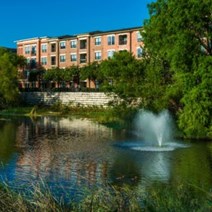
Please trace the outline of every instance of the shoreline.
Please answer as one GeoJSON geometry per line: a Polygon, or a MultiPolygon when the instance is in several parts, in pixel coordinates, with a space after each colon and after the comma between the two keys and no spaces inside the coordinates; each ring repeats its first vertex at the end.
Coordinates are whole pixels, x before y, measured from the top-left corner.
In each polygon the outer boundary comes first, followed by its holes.
{"type": "MultiPolygon", "coordinates": [[[[109,127],[121,129],[125,129],[129,127],[127,123],[130,119],[125,119],[121,117],[116,114],[114,114],[114,108],[110,107],[111,108],[106,108],[94,106],[87,107],[65,106],[67,105],[58,104],[60,105],[44,106],[40,106],[34,105],[36,106],[16,107],[12,107],[7,109],[1,110],[0,111],[0,119],[1,121],[1,117],[9,117],[11,116],[36,118],[44,116],[50,116],[67,117],[74,116],[78,118],[88,118],[101,124],[105,125],[109,127]]],[[[201,141],[202,142],[211,142],[212,138],[208,137],[203,137],[199,138],[193,137],[186,137],[182,135],[177,135],[174,137],[178,139],[182,139],[185,141],[191,141],[191,140],[195,142],[201,141]]],[[[131,116],[135,115],[135,111],[130,114],[130,116],[131,116]]]]}

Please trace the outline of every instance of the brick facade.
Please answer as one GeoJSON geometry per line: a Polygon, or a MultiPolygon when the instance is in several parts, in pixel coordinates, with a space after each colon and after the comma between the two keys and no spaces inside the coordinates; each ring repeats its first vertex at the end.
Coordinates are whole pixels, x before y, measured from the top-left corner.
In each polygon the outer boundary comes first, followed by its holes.
{"type": "Polygon", "coordinates": [[[72,36],[71,35],[55,37],[40,37],[21,40],[17,41],[17,54],[26,57],[28,62],[31,66],[31,69],[41,66],[46,69],[50,69],[54,67],[63,68],[69,67],[73,65],[82,66],[86,65],[94,61],[100,61],[104,60],[113,55],[113,53],[118,51],[125,50],[133,53],[138,59],[141,55],[143,43],[139,33],[141,29],[139,26],[134,28],[122,29],[118,30],[106,31],[99,31],[81,34],[76,35],[72,36]]]}

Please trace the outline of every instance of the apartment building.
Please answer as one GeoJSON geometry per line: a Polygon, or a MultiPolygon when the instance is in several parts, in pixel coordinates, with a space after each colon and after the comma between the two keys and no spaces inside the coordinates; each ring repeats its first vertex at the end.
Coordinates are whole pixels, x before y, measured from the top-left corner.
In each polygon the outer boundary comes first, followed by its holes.
{"type": "Polygon", "coordinates": [[[17,54],[24,56],[27,60],[30,69],[35,69],[41,66],[46,69],[50,69],[56,67],[61,68],[65,68],[74,65],[81,67],[95,61],[101,61],[113,56],[114,52],[125,50],[133,53],[137,59],[142,56],[142,49],[143,45],[142,38],[140,34],[141,27],[133,27],[135,28],[130,28],[107,31],[98,31],[74,35],[69,35],[54,37],[40,37],[32,38],[21,40],[16,41],[17,45],[17,54]]]}

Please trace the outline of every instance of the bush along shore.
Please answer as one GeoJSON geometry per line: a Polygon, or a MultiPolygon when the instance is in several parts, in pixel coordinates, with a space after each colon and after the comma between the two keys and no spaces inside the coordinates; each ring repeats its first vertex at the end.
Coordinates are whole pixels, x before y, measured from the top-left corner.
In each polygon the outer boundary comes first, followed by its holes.
{"type": "Polygon", "coordinates": [[[88,118],[101,124],[107,125],[108,127],[123,128],[129,127],[128,125],[132,122],[138,109],[128,107],[124,104],[116,106],[109,107],[91,106],[73,105],[72,103],[65,105],[58,101],[58,102],[50,106],[39,105],[22,107],[13,107],[2,110],[0,110],[0,116],[25,116],[35,118],[42,116],[72,116],[82,118],[88,118]]]}

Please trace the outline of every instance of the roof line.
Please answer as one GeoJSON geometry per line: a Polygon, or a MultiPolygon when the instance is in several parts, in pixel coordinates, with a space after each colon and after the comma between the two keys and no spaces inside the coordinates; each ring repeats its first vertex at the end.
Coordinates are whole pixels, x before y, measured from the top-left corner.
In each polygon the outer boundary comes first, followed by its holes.
{"type": "Polygon", "coordinates": [[[52,37],[47,36],[43,36],[41,37],[35,37],[23,39],[14,41],[15,43],[24,41],[28,41],[37,39],[50,38],[52,37]]]}
{"type": "Polygon", "coordinates": [[[90,36],[103,34],[110,33],[125,31],[138,29],[136,30],[138,30],[142,28],[142,26],[139,27],[134,27],[128,28],[116,29],[112,30],[100,31],[98,30],[85,33],[81,33],[72,35],[67,35],[55,36],[51,36],[35,37],[27,39],[25,39],[14,41],[15,43],[19,42],[28,41],[36,39],[48,38],[53,39],[64,39],[76,37],[86,35],[92,35],[90,36]]]}

